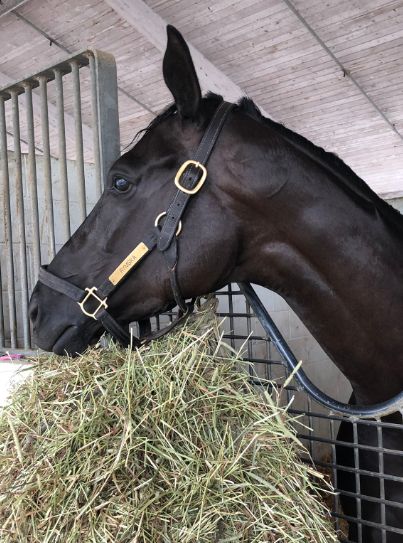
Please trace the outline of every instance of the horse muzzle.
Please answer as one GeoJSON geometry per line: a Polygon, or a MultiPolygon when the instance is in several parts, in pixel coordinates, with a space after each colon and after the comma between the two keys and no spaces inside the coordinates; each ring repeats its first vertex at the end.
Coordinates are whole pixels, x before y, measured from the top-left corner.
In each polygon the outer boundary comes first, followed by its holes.
{"type": "Polygon", "coordinates": [[[78,313],[75,305],[63,300],[63,304],[55,304],[53,298],[56,295],[52,292],[46,292],[39,283],[35,288],[30,300],[29,309],[29,314],[32,325],[32,330],[33,334],[32,339],[34,344],[42,350],[54,353],[60,355],[67,355],[76,356],[81,353],[90,345],[94,344],[102,334],[103,330],[99,323],[94,320],[91,321],[78,313]],[[45,307],[59,307],[59,310],[46,311],[45,307]],[[48,295],[52,300],[47,299],[48,295]]]}

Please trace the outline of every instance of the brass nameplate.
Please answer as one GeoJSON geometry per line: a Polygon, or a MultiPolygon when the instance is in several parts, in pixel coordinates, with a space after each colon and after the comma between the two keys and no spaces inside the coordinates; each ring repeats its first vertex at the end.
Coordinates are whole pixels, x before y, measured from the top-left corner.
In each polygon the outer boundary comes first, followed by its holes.
{"type": "Polygon", "coordinates": [[[119,265],[108,278],[113,285],[117,285],[127,273],[131,270],[133,266],[147,254],[149,250],[145,243],[141,242],[134,249],[119,265]]]}

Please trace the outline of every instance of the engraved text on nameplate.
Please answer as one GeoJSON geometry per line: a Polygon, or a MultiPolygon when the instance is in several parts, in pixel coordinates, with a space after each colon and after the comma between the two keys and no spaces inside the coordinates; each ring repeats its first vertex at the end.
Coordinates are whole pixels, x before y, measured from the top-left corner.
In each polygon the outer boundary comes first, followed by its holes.
{"type": "Polygon", "coordinates": [[[109,279],[113,285],[118,284],[121,280],[132,268],[149,250],[147,246],[141,241],[135,248],[118,266],[109,277],[109,279]]]}

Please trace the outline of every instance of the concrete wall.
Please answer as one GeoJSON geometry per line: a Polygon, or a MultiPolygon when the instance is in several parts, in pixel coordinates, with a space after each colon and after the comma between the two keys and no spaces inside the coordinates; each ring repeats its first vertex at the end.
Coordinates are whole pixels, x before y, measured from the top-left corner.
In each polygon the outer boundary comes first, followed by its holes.
{"type": "Polygon", "coordinates": [[[403,214],[403,198],[396,198],[388,200],[387,201],[388,203],[398,210],[403,214]]]}

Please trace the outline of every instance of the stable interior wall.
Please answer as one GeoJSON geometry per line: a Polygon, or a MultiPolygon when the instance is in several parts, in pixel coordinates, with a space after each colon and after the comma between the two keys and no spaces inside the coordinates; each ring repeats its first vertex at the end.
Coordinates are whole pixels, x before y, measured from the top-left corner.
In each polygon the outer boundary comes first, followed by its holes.
{"type": "MultiPolygon", "coordinates": [[[[20,260],[19,253],[20,247],[18,223],[21,219],[21,213],[17,211],[15,188],[16,173],[13,152],[8,151],[8,161],[10,185],[10,200],[13,242],[15,295],[17,314],[17,330],[22,334],[21,313],[21,301],[22,297],[20,260]]],[[[40,155],[36,155],[36,166],[38,201],[39,223],[41,246],[41,264],[48,264],[53,258],[50,247],[49,239],[49,214],[46,208],[45,197],[45,189],[44,158],[40,155]]],[[[22,177],[24,200],[24,212],[26,243],[26,253],[28,272],[28,288],[31,293],[36,281],[36,271],[33,266],[33,222],[32,203],[29,193],[27,173],[28,169],[28,155],[22,154],[22,177]]],[[[59,171],[59,161],[56,157],[51,159],[53,207],[56,251],[60,249],[66,240],[63,233],[61,186],[59,171]]],[[[79,190],[76,173],[76,161],[67,160],[67,167],[70,217],[70,228],[72,234],[80,224],[80,206],[78,196],[79,190]]],[[[4,317],[5,335],[9,338],[9,329],[8,314],[9,308],[7,278],[7,253],[5,249],[4,227],[0,221],[0,259],[1,283],[4,317]]],[[[90,163],[85,163],[86,210],[88,214],[96,202],[95,181],[95,166],[90,163]]],[[[4,195],[0,193],[0,208],[4,210],[3,201],[4,195]]],[[[19,335],[17,339],[20,345],[23,338],[19,335]]]]}
{"type": "Polygon", "coordinates": [[[386,201],[401,213],[403,214],[403,197],[401,198],[396,198],[388,200],[386,201]]]}

